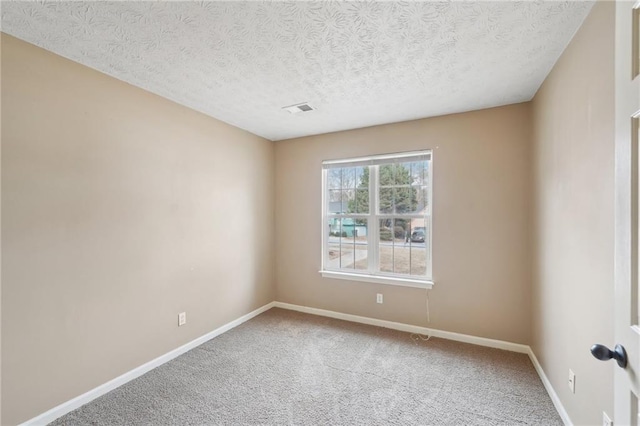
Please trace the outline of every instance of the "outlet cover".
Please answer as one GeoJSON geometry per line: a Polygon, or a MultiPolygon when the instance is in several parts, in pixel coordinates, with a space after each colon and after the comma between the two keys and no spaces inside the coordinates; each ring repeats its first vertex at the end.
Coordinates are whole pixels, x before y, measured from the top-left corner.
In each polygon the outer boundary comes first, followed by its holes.
{"type": "Polygon", "coordinates": [[[575,393],[575,374],[570,368],[569,373],[568,385],[572,393],[575,393]]]}
{"type": "Polygon", "coordinates": [[[377,296],[376,302],[379,304],[382,304],[383,302],[383,294],[378,293],[377,296]]]}
{"type": "Polygon", "coordinates": [[[183,312],[179,314],[179,321],[178,325],[181,326],[186,324],[186,312],[183,312]]]}

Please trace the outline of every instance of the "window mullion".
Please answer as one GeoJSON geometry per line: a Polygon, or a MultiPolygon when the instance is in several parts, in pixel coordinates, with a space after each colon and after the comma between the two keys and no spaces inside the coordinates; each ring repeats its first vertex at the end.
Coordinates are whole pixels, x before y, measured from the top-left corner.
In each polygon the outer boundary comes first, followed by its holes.
{"type": "Polygon", "coordinates": [[[370,231],[368,237],[368,243],[369,247],[368,254],[368,265],[369,273],[373,274],[376,272],[378,263],[378,248],[376,244],[376,241],[379,234],[379,221],[377,220],[378,202],[379,204],[377,186],[378,188],[378,165],[374,166],[369,166],[369,192],[370,206],[369,227],[370,231]]]}
{"type": "Polygon", "coordinates": [[[321,234],[322,238],[322,248],[323,252],[321,261],[322,269],[327,269],[327,261],[329,258],[328,242],[329,236],[328,204],[329,200],[328,188],[329,186],[327,181],[328,179],[327,175],[328,175],[327,169],[323,168],[322,173],[322,205],[323,209],[322,218],[322,230],[321,234]]]}

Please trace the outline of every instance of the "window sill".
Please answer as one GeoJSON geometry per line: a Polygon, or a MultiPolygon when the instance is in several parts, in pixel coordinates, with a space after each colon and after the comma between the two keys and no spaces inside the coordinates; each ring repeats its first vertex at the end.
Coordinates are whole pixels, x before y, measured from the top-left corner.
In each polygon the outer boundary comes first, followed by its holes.
{"type": "Polygon", "coordinates": [[[434,281],[427,281],[403,278],[384,276],[380,276],[359,274],[333,271],[321,270],[320,272],[323,277],[328,278],[367,282],[381,284],[401,286],[427,289],[431,289],[434,285],[434,281]]]}

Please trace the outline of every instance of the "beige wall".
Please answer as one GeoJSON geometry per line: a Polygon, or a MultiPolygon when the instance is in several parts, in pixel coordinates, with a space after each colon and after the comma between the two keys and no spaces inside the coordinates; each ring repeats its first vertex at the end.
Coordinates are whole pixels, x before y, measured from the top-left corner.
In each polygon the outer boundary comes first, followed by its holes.
{"type": "MultiPolygon", "coordinates": [[[[0,424],[2,417],[2,329],[1,325],[2,311],[2,300],[1,296],[2,292],[2,248],[0,243],[0,424]]],[[[1,105],[2,103],[0,99],[0,189],[1,187],[1,148],[2,132],[1,105]]],[[[0,88],[2,87],[1,80],[2,69],[1,65],[2,61],[2,57],[1,53],[2,49],[2,45],[1,40],[2,34],[0,31],[0,88]]],[[[2,210],[1,205],[1,192],[0,195],[0,223],[1,225],[1,214],[2,210]]],[[[2,229],[0,225],[0,241],[1,241],[2,229]]]]}
{"type": "Polygon", "coordinates": [[[577,424],[601,424],[603,409],[612,417],[613,399],[613,364],[596,361],[588,351],[593,343],[613,344],[614,132],[614,4],[602,1],[596,5],[533,100],[534,145],[535,229],[535,251],[532,320],[532,347],[573,422],[577,424]],[[567,385],[569,368],[576,373],[576,393],[572,394],[567,385]]]}
{"type": "Polygon", "coordinates": [[[529,103],[499,108],[277,142],[276,147],[276,266],[277,300],[290,303],[508,341],[528,344],[530,325],[530,240],[529,231],[530,169],[529,164],[530,134],[529,103]],[[434,159],[433,266],[435,285],[430,294],[430,325],[426,321],[426,291],[421,289],[322,278],[318,272],[321,265],[321,160],[432,148],[434,159]],[[376,293],[384,293],[384,305],[376,304],[376,293]]]}
{"type": "Polygon", "coordinates": [[[3,34],[2,39],[2,349],[2,425],[24,421],[171,350],[273,300],[274,152],[272,143],[3,34]],[[187,311],[187,326],[177,328],[177,314],[187,311]]]}

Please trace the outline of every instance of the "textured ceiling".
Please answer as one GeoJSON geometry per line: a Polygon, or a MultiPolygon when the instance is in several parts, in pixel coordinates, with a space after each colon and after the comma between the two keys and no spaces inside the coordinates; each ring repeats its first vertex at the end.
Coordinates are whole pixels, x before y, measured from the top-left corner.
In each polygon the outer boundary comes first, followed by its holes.
{"type": "Polygon", "coordinates": [[[593,2],[579,1],[357,2],[80,2],[1,2],[2,31],[268,139],[275,140],[485,108],[530,100],[592,7],[593,2]],[[293,115],[280,108],[284,106],[308,101],[317,110],[293,115]]]}

